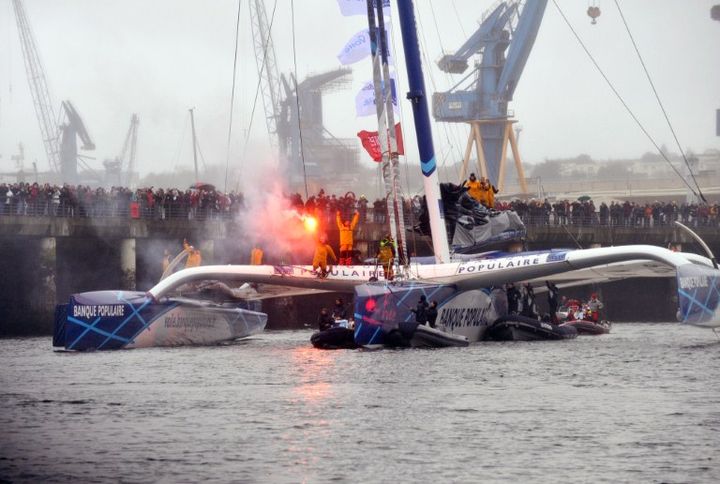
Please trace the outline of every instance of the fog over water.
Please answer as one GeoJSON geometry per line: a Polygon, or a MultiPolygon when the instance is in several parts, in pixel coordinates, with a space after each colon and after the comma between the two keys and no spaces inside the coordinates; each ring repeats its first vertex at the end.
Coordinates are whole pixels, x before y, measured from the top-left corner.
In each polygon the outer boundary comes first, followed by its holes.
{"type": "MultiPolygon", "coordinates": [[[[24,0],[56,106],[65,98],[74,101],[97,145],[95,165],[119,154],[132,112],[138,112],[141,120],[138,153],[140,174],[192,166],[187,109],[195,106],[199,141],[206,163],[224,165],[225,159],[237,1],[157,0],[150,2],[135,0],[24,0]]],[[[540,32],[511,106],[523,127],[521,149],[527,162],[587,153],[597,159],[638,156],[653,149],[610,92],[566,27],[553,3],[549,2],[540,32]]],[[[620,3],[683,145],[698,151],[719,147],[715,131],[715,109],[720,108],[720,65],[714,52],[720,43],[720,23],[711,20],[709,11],[715,0],[634,0],[620,3]]],[[[599,2],[603,13],[594,27],[586,14],[588,1],[558,0],[559,4],[604,69],[659,143],[673,147],[672,139],[612,1],[599,2]]],[[[12,6],[10,1],[0,4],[0,39],[0,171],[15,170],[10,157],[17,153],[17,142],[25,143],[27,166],[36,159],[42,171],[47,165],[27,83],[12,6]]],[[[295,2],[298,77],[340,67],[336,56],[349,37],[366,26],[363,16],[342,17],[334,0],[304,0],[295,2]]],[[[434,61],[457,48],[477,26],[476,21],[494,1],[458,0],[439,2],[416,1],[425,58],[434,61]]],[[[247,2],[243,2],[235,127],[231,150],[231,168],[239,169],[257,81],[247,2]]],[[[352,88],[327,95],[325,105],[326,126],[338,137],[353,137],[360,129],[375,129],[373,117],[355,118],[354,95],[372,75],[369,60],[354,64],[352,88]]],[[[278,0],[273,32],[280,72],[291,72],[293,62],[290,0],[278,0]]],[[[457,161],[464,146],[465,126],[435,125],[435,137],[440,160],[457,161]]],[[[259,101],[250,135],[247,163],[267,163],[273,158],[259,101]]],[[[426,63],[428,89],[445,90],[457,82],[426,63]]],[[[397,76],[405,93],[404,61],[399,44],[399,26],[392,28],[398,49],[397,76]]],[[[407,130],[410,161],[417,159],[411,129],[407,130]]],[[[406,100],[402,118],[408,125],[412,119],[406,100]]],[[[269,13],[275,1],[266,0],[269,13]]]]}

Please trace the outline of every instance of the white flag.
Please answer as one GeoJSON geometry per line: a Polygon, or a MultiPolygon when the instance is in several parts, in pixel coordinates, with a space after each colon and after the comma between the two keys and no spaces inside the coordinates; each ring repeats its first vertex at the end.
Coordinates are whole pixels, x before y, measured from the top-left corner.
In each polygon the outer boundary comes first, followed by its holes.
{"type": "MultiPolygon", "coordinates": [[[[355,98],[356,108],[356,116],[359,117],[368,116],[377,114],[375,103],[375,93],[374,84],[371,82],[366,82],[355,98]]],[[[397,98],[394,78],[391,77],[393,110],[397,113],[397,98]]]]}
{"type": "MultiPolygon", "coordinates": [[[[367,4],[366,0],[338,0],[339,7],[343,16],[366,15],[367,13],[367,4]]],[[[384,15],[389,16],[390,14],[390,0],[383,0],[383,11],[384,15]]],[[[374,6],[377,6],[377,0],[374,0],[374,6]]]]}
{"type": "MultiPolygon", "coordinates": [[[[337,57],[341,64],[346,65],[355,63],[363,59],[371,54],[371,46],[369,29],[364,29],[353,36],[346,44],[337,57]]],[[[390,55],[388,55],[388,63],[392,65],[392,59],[390,55]]],[[[386,36],[389,44],[389,36],[386,28],[386,36]]]]}

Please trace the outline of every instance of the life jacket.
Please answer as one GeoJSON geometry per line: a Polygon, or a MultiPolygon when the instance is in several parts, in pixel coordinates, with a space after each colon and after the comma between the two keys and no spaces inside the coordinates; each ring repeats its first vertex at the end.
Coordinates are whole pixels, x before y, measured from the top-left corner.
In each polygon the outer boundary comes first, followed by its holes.
{"type": "Polygon", "coordinates": [[[477,180],[473,181],[467,180],[463,186],[468,187],[468,193],[471,197],[480,202],[483,203],[485,197],[483,191],[481,187],[481,183],[477,180]]]}
{"type": "Polygon", "coordinates": [[[394,254],[392,246],[390,242],[384,243],[386,244],[381,243],[377,258],[379,263],[384,264],[388,263],[393,258],[394,254]]]}
{"type": "Polygon", "coordinates": [[[327,265],[328,255],[334,261],[338,260],[332,248],[327,244],[321,243],[317,243],[313,259],[313,265],[327,265]]]}
{"type": "Polygon", "coordinates": [[[201,254],[199,250],[194,250],[189,253],[186,263],[186,268],[197,267],[201,265],[202,259],[201,254]]]}
{"type": "Polygon", "coordinates": [[[488,182],[487,188],[484,191],[485,199],[486,203],[485,204],[487,208],[495,208],[495,195],[498,191],[493,185],[488,182]]]}
{"type": "Polygon", "coordinates": [[[263,252],[260,248],[254,247],[251,252],[250,263],[252,265],[260,265],[262,264],[263,252]]]}

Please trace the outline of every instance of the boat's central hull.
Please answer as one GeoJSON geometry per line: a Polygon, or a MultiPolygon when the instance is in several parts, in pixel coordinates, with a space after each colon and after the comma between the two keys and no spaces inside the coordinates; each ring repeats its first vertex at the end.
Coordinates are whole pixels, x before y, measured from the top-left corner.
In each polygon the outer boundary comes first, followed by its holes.
{"type": "Polygon", "coordinates": [[[436,321],[436,328],[450,335],[465,338],[471,343],[482,340],[486,329],[498,316],[488,290],[458,291],[455,286],[450,285],[410,282],[391,284],[378,282],[357,286],[355,301],[355,342],[361,346],[387,345],[389,334],[392,342],[392,333],[398,331],[400,323],[414,322],[416,317],[413,311],[422,295],[429,302],[434,300],[438,302],[438,315],[436,321]]]}

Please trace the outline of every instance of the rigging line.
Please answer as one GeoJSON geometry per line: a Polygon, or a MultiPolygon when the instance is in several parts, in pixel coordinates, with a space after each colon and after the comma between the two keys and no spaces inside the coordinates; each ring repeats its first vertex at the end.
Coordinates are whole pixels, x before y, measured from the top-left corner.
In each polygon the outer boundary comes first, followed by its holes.
{"type": "Polygon", "coordinates": [[[463,38],[467,38],[467,36],[462,23],[458,10],[456,5],[455,0],[451,0],[451,3],[457,20],[461,31],[463,35],[463,38]]]}
{"type": "Polygon", "coordinates": [[[428,4],[429,4],[436,32],[438,37],[438,41],[441,49],[441,51],[444,55],[445,51],[442,41],[442,38],[438,24],[437,19],[433,5],[433,1],[429,1],[428,4]]]}
{"type": "MultiPolygon", "coordinates": [[[[432,64],[427,53],[428,49],[428,44],[424,34],[425,30],[422,22],[422,18],[419,11],[419,7],[415,7],[418,8],[417,20],[420,27],[419,31],[420,31],[421,54],[424,58],[424,62],[429,66],[432,64]]],[[[447,123],[441,123],[444,131],[446,140],[450,147],[455,149],[456,145],[450,140],[450,132],[447,123]]],[[[434,92],[438,92],[437,84],[434,77],[433,72],[430,68],[426,71],[432,85],[434,92]]],[[[449,73],[445,75],[449,77],[449,73]]],[[[457,136],[457,132],[453,133],[457,136]]]]}
{"type": "Polygon", "coordinates": [[[185,119],[185,123],[181,132],[181,134],[175,154],[173,158],[173,170],[175,170],[179,161],[180,156],[184,142],[185,136],[189,122],[189,115],[185,119]]]}
{"type": "MultiPolygon", "coordinates": [[[[457,129],[451,129],[447,124],[449,123],[442,123],[445,134],[446,140],[450,148],[448,152],[448,157],[450,153],[450,150],[455,151],[459,157],[462,157],[462,152],[459,151],[459,148],[462,144],[462,136],[459,134],[457,129]],[[451,141],[450,137],[451,132],[456,141],[451,141]]],[[[429,2],[434,21],[439,44],[441,49],[443,55],[445,51],[442,41],[442,36],[439,29],[435,12],[431,1],[429,2]]],[[[459,25],[465,39],[467,36],[460,20],[454,0],[452,2],[459,25]]],[[[450,86],[453,82],[449,73],[445,72],[445,78],[450,86]]],[[[460,173],[456,168],[456,178],[459,178],[460,173]]],[[[435,91],[437,93],[437,88],[434,83],[434,78],[433,83],[435,91]]],[[[432,76],[432,71],[430,75],[432,76]]]]}
{"type": "Polygon", "coordinates": [[[197,149],[198,153],[200,154],[200,158],[202,162],[203,168],[207,176],[207,164],[201,149],[201,147],[198,139],[196,138],[195,142],[197,149]]]}
{"type": "Polygon", "coordinates": [[[233,63],[232,88],[231,91],[230,110],[228,132],[227,142],[224,187],[224,192],[227,193],[228,175],[230,156],[231,143],[232,135],[234,103],[236,82],[239,36],[239,30],[241,11],[242,0],[238,0],[237,18],[236,22],[235,37],[235,43],[233,63]]]}
{"type": "MultiPolygon", "coordinates": [[[[406,141],[407,137],[406,131],[402,131],[402,139],[404,147],[404,154],[400,155],[404,161],[402,163],[406,172],[405,181],[405,193],[410,193],[411,191],[409,173],[409,167],[407,151],[408,145],[406,141]]],[[[396,38],[396,28],[386,29],[386,32],[389,33],[391,39],[388,43],[387,49],[392,51],[392,59],[398,59],[397,52],[395,46],[397,45],[396,38]]],[[[402,126],[407,126],[405,122],[405,115],[404,104],[398,99],[397,103],[399,124],[402,126]]],[[[402,79],[401,73],[396,69],[394,70],[395,80],[396,96],[399,91],[400,82],[402,79]]],[[[391,15],[389,18],[390,25],[392,26],[393,17],[391,15]]],[[[401,199],[402,197],[402,186],[401,189],[401,199]]]]}
{"type": "Polygon", "coordinates": [[[297,71],[297,57],[296,46],[295,23],[295,17],[294,0],[291,0],[291,13],[292,35],[293,62],[294,76],[294,84],[297,113],[297,120],[300,145],[300,152],[303,170],[303,177],[305,193],[305,201],[309,198],[306,167],[304,149],[304,144],[301,124],[299,92],[298,90],[297,71]]]}
{"type": "Polygon", "coordinates": [[[665,160],[688,188],[697,196],[699,196],[695,190],[683,177],[678,170],[669,159],[639,120],[609,79],[599,65],[587,48],[571,24],[558,4],[556,0],[552,0],[554,5],[582,48],[588,56],[593,64],[606,82],[612,91],[641,130],[665,160]]]}
{"type": "Polygon", "coordinates": [[[274,22],[274,21],[278,0],[275,0],[274,4],[268,29],[268,33],[264,45],[263,57],[262,62],[258,71],[258,84],[257,82],[249,123],[244,142],[243,155],[240,163],[242,169],[244,162],[250,135],[251,132],[258,99],[261,88],[262,80],[262,71],[266,68],[267,50],[269,46],[269,40],[274,22]]]}
{"type": "Polygon", "coordinates": [[[621,8],[619,4],[618,0],[614,0],[616,6],[636,53],[657,101],[675,141],[680,153],[698,191],[700,198],[707,203],[707,201],[703,195],[700,187],[698,183],[684,151],[681,145],[665,108],[662,102],[642,56],[639,50],[639,48],[634,38],[621,8]]]}

